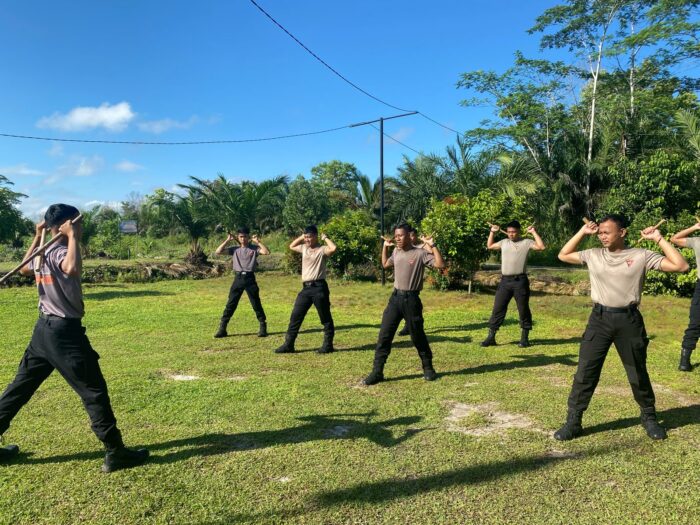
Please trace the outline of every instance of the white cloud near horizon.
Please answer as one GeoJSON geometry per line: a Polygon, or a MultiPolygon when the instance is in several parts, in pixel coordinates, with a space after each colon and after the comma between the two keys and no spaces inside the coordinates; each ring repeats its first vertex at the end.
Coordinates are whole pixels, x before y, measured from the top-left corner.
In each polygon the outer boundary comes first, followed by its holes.
{"type": "Polygon", "coordinates": [[[53,183],[62,177],[67,176],[87,177],[92,175],[99,171],[104,165],[104,159],[98,155],[94,155],[91,157],[77,156],[73,155],[66,164],[59,166],[57,173],[45,181],[49,184],[53,183]]]}
{"type": "Polygon", "coordinates": [[[143,166],[128,160],[123,160],[114,166],[116,170],[124,172],[133,172],[144,169],[143,166]]]}
{"type": "Polygon", "coordinates": [[[123,131],[136,116],[128,102],[123,101],[117,104],[111,105],[106,102],[97,107],[77,107],[64,114],[56,112],[50,116],[41,118],[36,125],[40,128],[56,129],[62,131],[79,131],[100,128],[115,132],[123,131]]]}
{"type": "Polygon", "coordinates": [[[25,163],[21,163],[13,166],[0,167],[0,175],[11,176],[40,176],[44,174],[42,171],[31,168],[25,163]]]}
{"type": "Polygon", "coordinates": [[[198,122],[199,118],[197,116],[193,116],[185,121],[179,121],[174,119],[168,118],[158,120],[141,122],[137,124],[139,129],[142,131],[154,134],[159,134],[174,129],[188,129],[198,122]]]}

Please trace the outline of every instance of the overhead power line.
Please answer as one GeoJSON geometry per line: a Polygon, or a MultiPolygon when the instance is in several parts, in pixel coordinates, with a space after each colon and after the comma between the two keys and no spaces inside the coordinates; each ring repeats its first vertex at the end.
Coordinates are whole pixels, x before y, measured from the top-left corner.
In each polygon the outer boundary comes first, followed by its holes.
{"type": "MultiPolygon", "coordinates": [[[[396,106],[385,101],[367,91],[351,81],[330,65],[315,53],[273,17],[254,0],[249,1],[271,21],[291,38],[308,53],[324,66],[341,79],[348,84],[365,95],[382,104],[394,109],[405,112],[409,112],[410,110],[396,106]]],[[[420,111],[416,112],[429,121],[443,128],[458,134],[461,134],[456,130],[443,124],[420,111]]]]}
{"type": "MultiPolygon", "coordinates": [[[[395,138],[389,134],[385,133],[384,131],[384,136],[391,140],[412,151],[419,155],[423,154],[419,151],[411,147],[395,138]]],[[[381,131],[380,130],[377,126],[373,124],[368,124],[377,131],[381,131]]]]}

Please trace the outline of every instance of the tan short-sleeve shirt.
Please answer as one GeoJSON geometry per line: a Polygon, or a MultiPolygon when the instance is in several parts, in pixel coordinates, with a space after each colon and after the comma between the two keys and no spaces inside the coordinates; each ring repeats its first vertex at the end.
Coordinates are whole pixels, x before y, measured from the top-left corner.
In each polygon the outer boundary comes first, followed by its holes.
{"type": "Polygon", "coordinates": [[[302,248],[302,282],[326,279],[326,261],[327,257],[324,246],[320,245],[315,248],[310,248],[305,245],[302,248]]]}
{"type": "Polygon", "coordinates": [[[686,245],[688,248],[692,248],[695,252],[697,268],[698,268],[698,279],[700,279],[700,237],[686,238],[686,245]]]}
{"type": "Polygon", "coordinates": [[[390,265],[394,266],[394,288],[398,290],[407,291],[417,291],[422,290],[424,270],[424,266],[434,266],[434,255],[421,248],[412,247],[405,251],[399,248],[395,249],[387,262],[390,265]]]}
{"type": "Polygon", "coordinates": [[[509,239],[504,239],[494,244],[500,247],[502,264],[502,275],[518,275],[526,272],[526,264],[529,250],[535,245],[535,241],[531,239],[521,239],[516,242],[509,239]]]}
{"type": "Polygon", "coordinates": [[[606,248],[595,248],[578,252],[582,263],[588,266],[591,285],[591,295],[592,301],[609,307],[625,307],[640,303],[646,272],[653,269],[659,269],[664,255],[649,250],[638,248],[627,248],[613,253],[606,248]]]}

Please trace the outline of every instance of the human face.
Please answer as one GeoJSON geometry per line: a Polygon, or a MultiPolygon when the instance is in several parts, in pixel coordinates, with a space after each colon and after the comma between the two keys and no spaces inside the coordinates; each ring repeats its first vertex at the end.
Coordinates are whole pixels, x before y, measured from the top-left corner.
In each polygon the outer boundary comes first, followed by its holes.
{"type": "Polygon", "coordinates": [[[243,233],[238,233],[237,235],[237,239],[239,243],[241,246],[245,246],[249,243],[249,239],[250,239],[248,235],[243,233]]]}
{"type": "Polygon", "coordinates": [[[417,236],[415,231],[411,231],[409,235],[410,240],[411,244],[415,245],[417,242],[417,236]]]}
{"type": "Polygon", "coordinates": [[[520,229],[513,227],[507,227],[506,231],[507,237],[511,240],[516,240],[519,238],[520,234],[520,229]]]}
{"type": "Polygon", "coordinates": [[[624,238],[627,232],[625,228],[620,228],[613,220],[608,220],[598,225],[598,230],[597,234],[599,240],[604,247],[614,249],[622,247],[624,244],[624,238]]]}
{"type": "Polygon", "coordinates": [[[403,229],[399,228],[400,229],[395,229],[394,236],[394,240],[397,247],[405,250],[411,246],[410,234],[403,229]]]}
{"type": "Polygon", "coordinates": [[[317,234],[309,233],[305,233],[304,236],[304,241],[305,245],[309,247],[313,247],[317,245],[318,243],[318,236],[317,234]]]}

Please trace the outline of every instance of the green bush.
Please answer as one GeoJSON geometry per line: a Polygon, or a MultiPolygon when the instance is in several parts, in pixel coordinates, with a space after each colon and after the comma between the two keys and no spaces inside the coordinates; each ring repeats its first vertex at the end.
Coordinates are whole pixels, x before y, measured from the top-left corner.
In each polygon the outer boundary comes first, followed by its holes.
{"type": "Polygon", "coordinates": [[[333,256],[328,259],[328,265],[334,274],[347,278],[351,276],[350,267],[362,267],[370,264],[378,268],[381,242],[378,232],[378,226],[370,216],[363,210],[346,211],[330,219],[321,229],[337,246],[337,250],[333,256]]]}
{"type": "Polygon", "coordinates": [[[440,201],[434,201],[420,227],[427,233],[434,236],[437,245],[446,261],[448,268],[439,275],[432,272],[433,284],[441,288],[453,287],[472,275],[489,255],[486,245],[489,229],[488,223],[504,224],[516,218],[525,224],[531,221],[526,217],[524,200],[520,197],[513,199],[502,194],[494,195],[485,190],[473,197],[466,197],[458,194],[440,201]]]}

